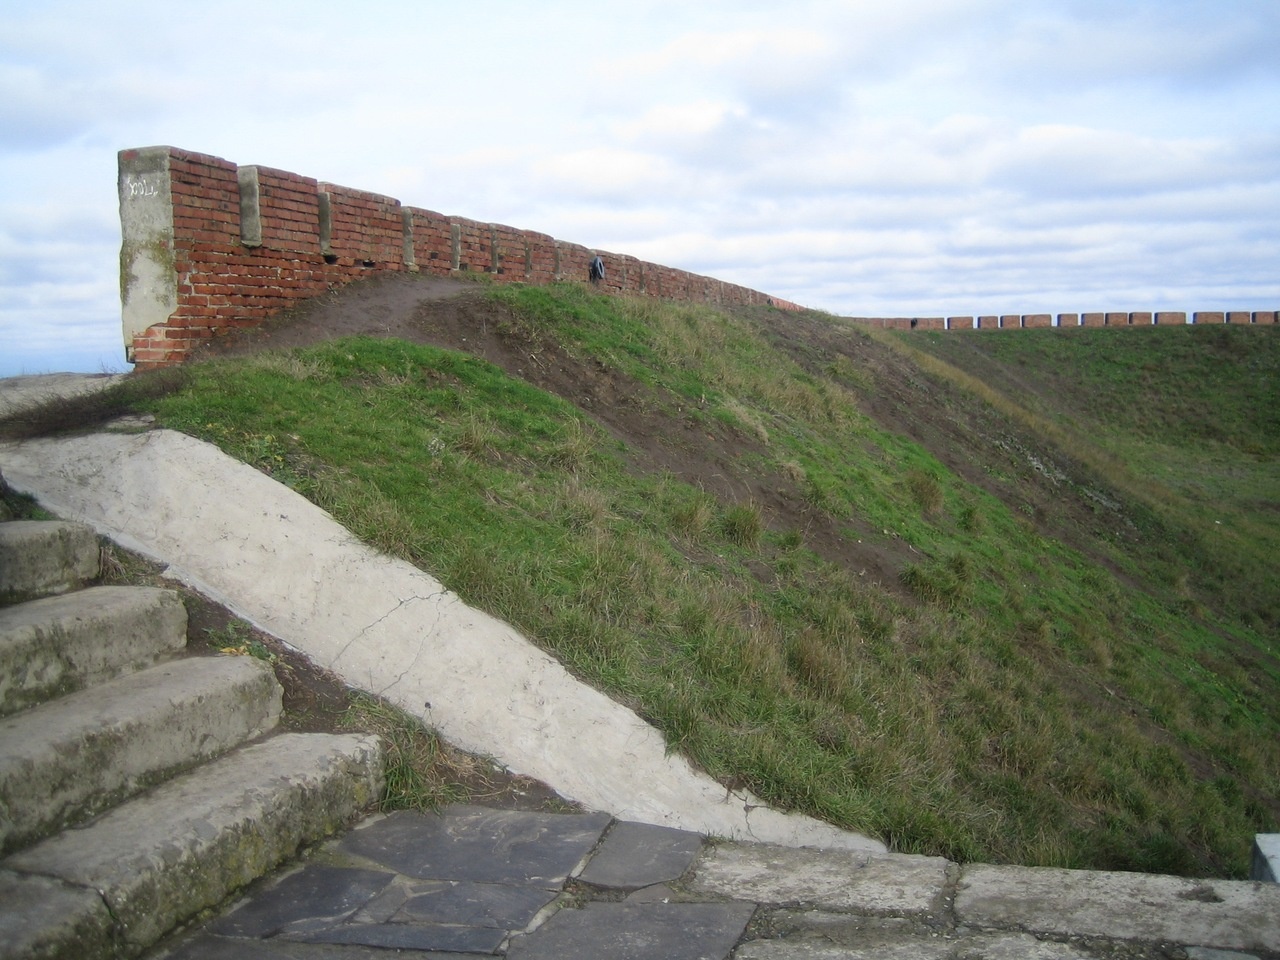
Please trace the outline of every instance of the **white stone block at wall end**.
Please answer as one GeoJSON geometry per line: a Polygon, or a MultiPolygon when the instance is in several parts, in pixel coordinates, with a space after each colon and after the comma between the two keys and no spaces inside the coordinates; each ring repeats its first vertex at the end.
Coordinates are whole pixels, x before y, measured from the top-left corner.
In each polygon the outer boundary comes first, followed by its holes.
{"type": "Polygon", "coordinates": [[[122,239],[120,259],[120,289],[122,309],[122,332],[127,359],[132,363],[133,339],[154,325],[165,323],[178,307],[177,282],[174,261],[174,227],[170,165],[170,149],[166,147],[149,147],[122,151],[118,154],[118,186],[122,239]]]}

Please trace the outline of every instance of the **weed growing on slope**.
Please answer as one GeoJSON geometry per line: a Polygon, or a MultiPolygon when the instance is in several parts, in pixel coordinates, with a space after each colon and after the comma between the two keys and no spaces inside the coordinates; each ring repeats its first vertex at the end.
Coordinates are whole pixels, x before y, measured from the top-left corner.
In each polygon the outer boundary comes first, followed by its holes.
{"type": "Polygon", "coordinates": [[[403,809],[433,810],[468,797],[459,784],[476,776],[477,760],[451,752],[440,740],[437,734],[417,719],[382,700],[365,694],[354,694],[342,720],[344,728],[377,734],[383,743],[385,784],[380,803],[384,811],[403,809]]]}
{"type": "Polygon", "coordinates": [[[739,503],[731,506],[725,511],[721,523],[723,534],[728,541],[741,548],[751,550],[758,546],[764,527],[764,520],[760,506],[755,503],[739,503]]]}

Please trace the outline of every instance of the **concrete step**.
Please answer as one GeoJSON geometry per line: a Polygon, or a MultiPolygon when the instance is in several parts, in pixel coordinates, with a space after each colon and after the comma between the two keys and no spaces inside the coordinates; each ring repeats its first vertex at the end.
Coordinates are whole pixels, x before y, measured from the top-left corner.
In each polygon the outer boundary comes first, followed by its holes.
{"type": "Polygon", "coordinates": [[[186,642],[187,615],[180,595],[174,591],[148,587],[101,586],[0,608],[0,717],[137,669],[141,669],[182,650],[186,642]]]}
{"type": "Polygon", "coordinates": [[[10,960],[65,957],[80,960],[139,955],[174,928],[295,855],[302,846],[336,831],[379,796],[382,780],[381,749],[377,737],[364,735],[282,734],[235,751],[133,799],[81,829],[68,831],[0,862],[0,957],[10,960]]]}
{"type": "Polygon", "coordinates": [[[0,852],[6,852],[88,817],[177,771],[219,754],[276,726],[281,709],[281,690],[269,665],[248,656],[180,659],[121,677],[0,720],[0,852]]]}
{"type": "Polygon", "coordinates": [[[96,534],[89,526],[62,521],[10,521],[0,524],[0,602],[9,602],[60,593],[77,588],[100,575],[100,550],[96,534]]]}

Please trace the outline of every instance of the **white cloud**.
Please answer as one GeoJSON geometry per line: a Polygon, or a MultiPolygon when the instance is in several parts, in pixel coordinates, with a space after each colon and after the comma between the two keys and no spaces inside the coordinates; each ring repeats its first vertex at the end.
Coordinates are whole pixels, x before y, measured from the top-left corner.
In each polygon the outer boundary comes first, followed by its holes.
{"type": "Polygon", "coordinates": [[[119,350],[115,154],[120,148],[165,143],[395,196],[406,204],[529,229],[713,275],[836,312],[949,313],[1071,310],[1145,298],[1176,309],[1271,308],[1280,298],[1280,62],[1270,49],[1280,31],[1280,7],[1271,0],[1130,0],[899,0],[892,4],[715,0],[696,5],[656,0],[609,10],[494,0],[482,19],[465,7],[373,0],[358,10],[326,0],[232,0],[210,7],[177,7],[152,0],[54,0],[21,6],[6,6],[0,45],[0,374],[75,342],[101,341],[110,356],[119,350]]]}
{"type": "Polygon", "coordinates": [[[1250,78],[1262,71],[1276,76],[1272,46],[1280,26],[1280,9],[1268,0],[1207,4],[1161,0],[1161,2],[1030,5],[1026,15],[1017,19],[1005,45],[1007,55],[1001,64],[1046,84],[1106,85],[1121,81],[1170,84],[1176,86],[1250,78]]]}
{"type": "Polygon", "coordinates": [[[656,190],[669,190],[675,186],[672,165],[663,158],[646,152],[604,147],[598,147],[554,155],[537,162],[533,168],[533,186],[582,199],[615,203],[625,207],[643,199],[656,190]]]}
{"type": "Polygon", "coordinates": [[[658,104],[648,109],[638,119],[626,119],[616,123],[616,132],[623,141],[678,145],[689,140],[707,137],[722,129],[728,120],[742,118],[745,112],[741,106],[714,100],[700,100],[677,104],[658,104]]]}

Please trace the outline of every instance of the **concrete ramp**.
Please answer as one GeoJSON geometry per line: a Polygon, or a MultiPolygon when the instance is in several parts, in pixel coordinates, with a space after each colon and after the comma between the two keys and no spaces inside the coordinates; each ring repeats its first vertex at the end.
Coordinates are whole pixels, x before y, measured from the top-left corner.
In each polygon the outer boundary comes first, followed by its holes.
{"type": "Polygon", "coordinates": [[[282,485],[200,441],[167,430],[134,434],[111,433],[0,445],[0,470],[13,488],[34,495],[46,508],[66,519],[81,521],[126,547],[169,565],[169,574],[205,593],[358,687],[379,694],[423,719],[460,748],[492,757],[516,772],[543,780],[564,795],[623,820],[662,825],[705,834],[791,845],[883,853],[883,844],[812,819],[767,809],[751,794],[731,792],[667,751],[662,735],[629,710],[580,682],[508,625],[464,604],[430,575],[363,545],[326,513],[282,485]]]}

